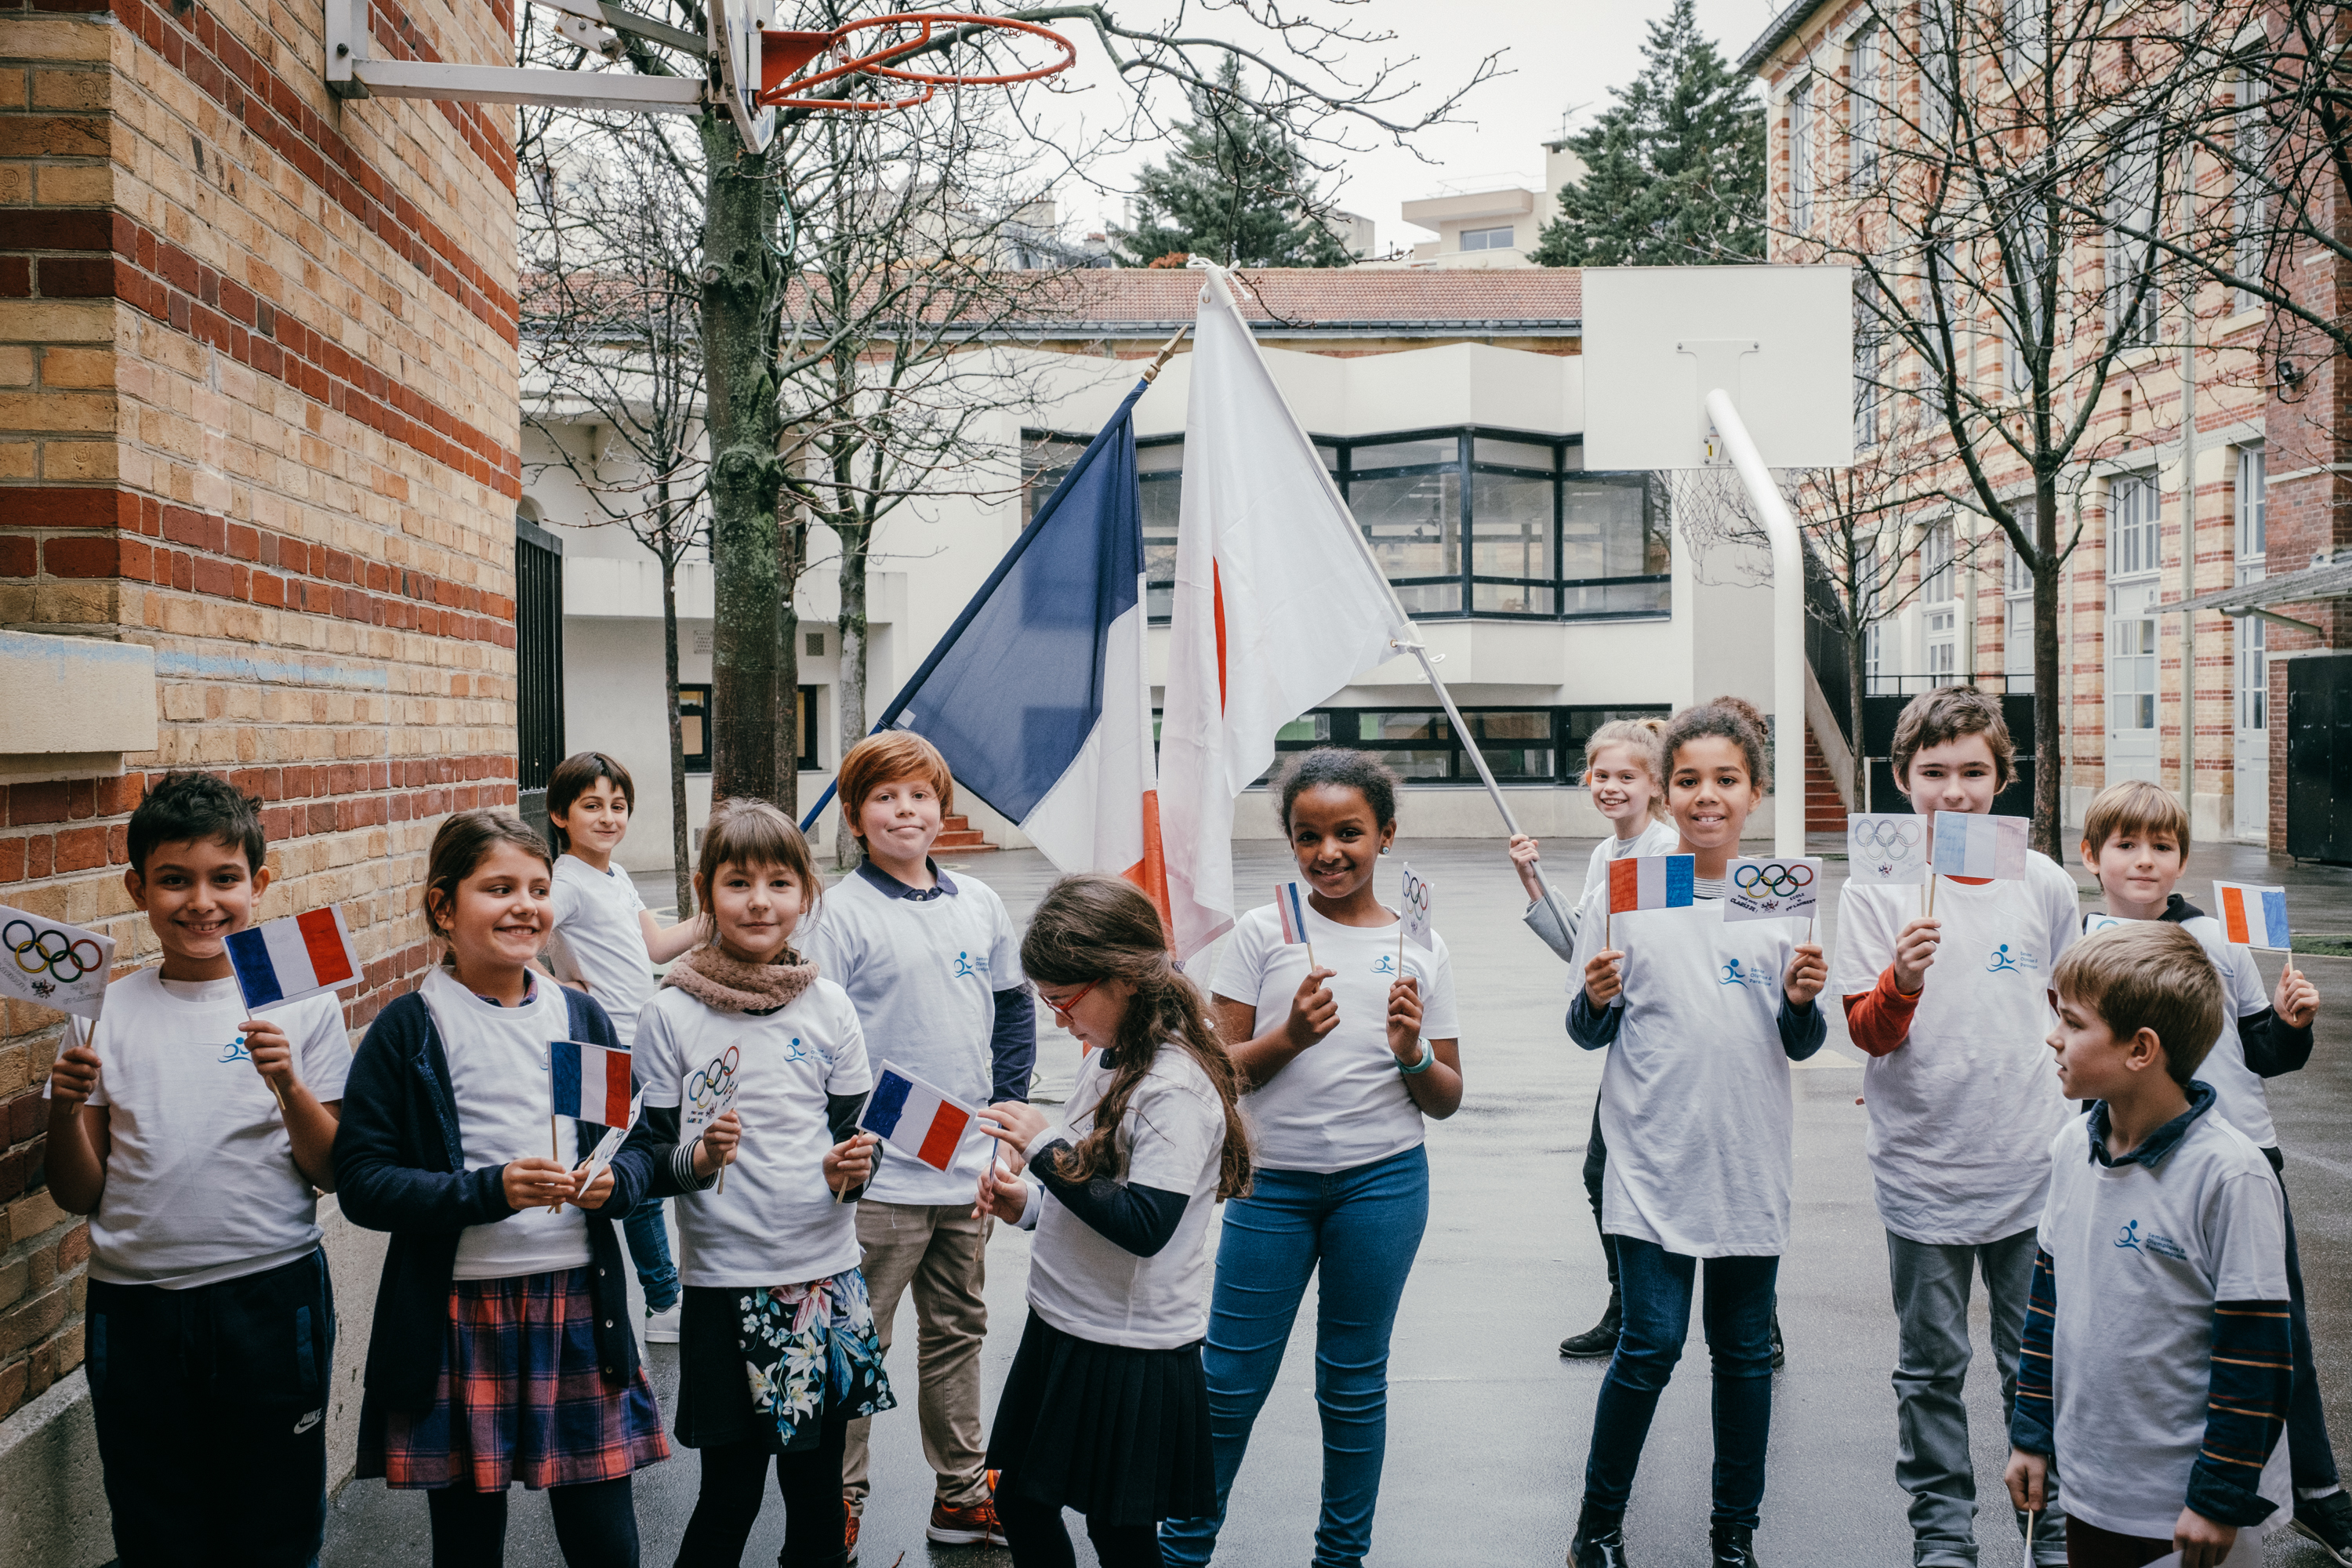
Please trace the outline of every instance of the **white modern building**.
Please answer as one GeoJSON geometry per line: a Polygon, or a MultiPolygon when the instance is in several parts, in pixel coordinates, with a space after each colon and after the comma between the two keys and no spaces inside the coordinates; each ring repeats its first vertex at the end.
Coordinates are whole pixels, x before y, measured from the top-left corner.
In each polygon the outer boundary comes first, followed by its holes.
{"type": "MultiPolygon", "coordinates": [[[[1408,781],[1407,832],[1473,836],[1500,831],[1463,747],[1477,742],[1531,832],[1598,836],[1608,829],[1574,780],[1585,735],[1610,717],[1655,712],[1728,690],[1769,706],[1769,589],[1720,546],[1700,559],[1674,529],[1662,488],[1646,475],[1588,472],[1580,447],[1590,388],[1581,372],[1580,276],[1568,269],[1277,270],[1247,274],[1245,294],[1273,369],[1417,621],[1474,734],[1455,736],[1410,660],[1372,668],[1289,728],[1283,744],[1345,743],[1380,752],[1408,781]]],[[[1052,392],[1044,408],[1001,415],[996,496],[960,494],[904,507],[878,528],[869,581],[869,713],[889,700],[982,581],[1068,460],[1112,413],[1150,354],[1192,315],[1200,278],[1176,269],[1084,271],[1079,309],[998,348],[1047,372],[1052,392]]],[[[593,508],[533,434],[526,437],[524,515],[562,539],[565,749],[600,748],[625,760],[637,776],[641,828],[622,858],[635,870],[669,863],[659,571],[651,557],[619,529],[582,527],[593,508]]],[[[1179,353],[1136,408],[1152,612],[1165,625],[1183,473],[1189,357],[1179,353]]],[[[800,597],[804,800],[821,790],[842,750],[831,539],[819,529],[800,597]]],[[[681,573],[681,681],[698,700],[709,682],[710,565],[694,560],[681,573]]],[[[1019,847],[1019,832],[977,802],[963,803],[992,843],[1019,847]]],[[[1244,803],[1237,832],[1276,837],[1272,814],[1244,803]]],[[[694,822],[709,810],[708,773],[687,783],[694,822]]],[[[707,771],[698,712],[684,724],[689,752],[707,771]]],[[[1165,668],[1165,630],[1154,631],[1154,675],[1165,668]]]]}

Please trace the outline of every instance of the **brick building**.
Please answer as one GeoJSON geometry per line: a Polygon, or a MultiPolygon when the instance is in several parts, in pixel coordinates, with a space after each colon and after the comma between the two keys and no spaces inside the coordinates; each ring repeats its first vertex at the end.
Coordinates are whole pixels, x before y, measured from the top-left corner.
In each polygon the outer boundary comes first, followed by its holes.
{"type": "MultiPolygon", "coordinates": [[[[453,808],[516,801],[515,501],[520,495],[510,117],[503,110],[331,98],[324,88],[323,15],[315,0],[6,0],[0,7],[0,685],[9,688],[0,758],[0,901],[107,929],[126,967],[150,961],[153,944],[121,889],[127,816],[153,772],[185,765],[220,772],[265,800],[275,881],[264,915],[341,902],[368,964],[364,987],[345,996],[354,1031],[415,980],[426,955],[417,888],[436,818],[453,808]],[[26,697],[42,669],[68,672],[47,707],[26,697]]],[[[11,1003],[0,1016],[0,1558],[79,1563],[89,1521],[29,1524],[16,1503],[26,1464],[59,1465],[75,1445],[87,1226],[58,1211],[42,1186],[42,1084],[58,1045],[58,1016],[11,1003]]],[[[396,58],[503,60],[510,51],[511,5],[377,0],[377,50],[396,58]]],[[[373,1290],[373,1268],[343,1271],[344,1295],[373,1290]]]]}

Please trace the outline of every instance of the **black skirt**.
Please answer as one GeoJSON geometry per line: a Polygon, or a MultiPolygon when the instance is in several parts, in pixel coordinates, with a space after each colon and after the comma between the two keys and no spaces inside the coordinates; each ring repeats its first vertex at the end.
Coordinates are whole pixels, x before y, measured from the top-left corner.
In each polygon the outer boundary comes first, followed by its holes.
{"type": "Polygon", "coordinates": [[[1199,1342],[1170,1350],[1133,1349],[1082,1340],[1049,1324],[1032,1310],[1000,1399],[987,1454],[987,1465],[1003,1472],[1001,1486],[1037,1503],[1076,1510],[1094,1522],[1138,1526],[1214,1512],[1215,1483],[1205,1380],[1199,1342]]]}

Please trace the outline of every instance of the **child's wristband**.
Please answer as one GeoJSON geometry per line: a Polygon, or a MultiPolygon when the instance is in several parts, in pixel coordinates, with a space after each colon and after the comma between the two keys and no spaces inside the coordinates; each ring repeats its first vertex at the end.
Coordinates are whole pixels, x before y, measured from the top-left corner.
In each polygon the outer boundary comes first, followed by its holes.
{"type": "Polygon", "coordinates": [[[1401,1061],[1396,1064],[1400,1073],[1408,1076],[1416,1076],[1426,1072],[1434,1059],[1433,1046],[1424,1037],[1421,1042],[1422,1053],[1417,1062],[1409,1066],[1401,1061]]]}

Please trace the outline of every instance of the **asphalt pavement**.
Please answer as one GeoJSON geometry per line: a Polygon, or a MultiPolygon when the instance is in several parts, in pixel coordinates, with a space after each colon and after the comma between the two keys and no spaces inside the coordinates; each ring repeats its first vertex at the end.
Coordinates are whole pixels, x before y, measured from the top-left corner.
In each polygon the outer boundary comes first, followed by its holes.
{"type": "MultiPolygon", "coordinates": [[[[1573,1526],[1594,1398],[1606,1363],[1560,1360],[1557,1341],[1594,1322],[1606,1298],[1605,1274],[1579,1173],[1603,1058],[1574,1048],[1564,1033],[1567,970],[1519,924],[1525,900],[1497,843],[1406,840],[1398,848],[1435,888],[1435,924],[1451,947],[1465,1021],[1465,1104],[1454,1118],[1429,1125],[1433,1213],[1393,1336],[1389,1455],[1370,1563],[1381,1568],[1432,1564],[1559,1564],[1573,1526]]],[[[1759,1555],[1773,1566],[1910,1563],[1905,1497],[1895,1485],[1894,1332],[1881,1230],[1862,1152],[1861,1063],[1833,1007],[1831,1046],[1796,1071],[1795,1219],[1779,1281],[1788,1366],[1778,1377],[1759,1555]]],[[[2299,957],[2324,995],[2312,1065],[2270,1086],[2296,1215],[2323,1389],[2339,1445],[2352,1462],[2352,957],[2299,957]]],[[[1236,1484],[1218,1562],[1238,1568],[1294,1568],[1310,1562],[1319,1486],[1311,1296],[1236,1484]]],[[[1710,1440],[1706,1355],[1696,1323],[1681,1370],[1664,1397],[1636,1483],[1626,1534],[1642,1568],[1706,1564],[1710,1440]]],[[[859,1560],[867,1568],[1010,1568],[1008,1552],[927,1544],[923,1532],[932,1492],[912,1409],[913,1308],[903,1306],[888,1370],[906,1381],[899,1408],[874,1424],[874,1479],[859,1560]]],[[[333,1505],[323,1561],[331,1568],[429,1562],[425,1501],[366,1481],[347,1486],[333,1505]]],[[[2242,846],[2200,847],[2182,890],[2207,903],[2213,878],[2287,884],[2297,931],[2352,932],[2352,870],[2293,865],[2242,846]]],[[[1980,1299],[1974,1343],[1988,1357],[1968,1386],[1972,1447],[1989,1507],[1977,1526],[1983,1563],[2006,1568],[2022,1554],[1999,1486],[2006,1446],[1980,1299]]],[[[985,1408],[992,1412],[1024,1319],[1028,1237],[1001,1229],[989,1253],[985,1408]]],[[[635,1479],[645,1563],[670,1563],[695,1500],[696,1457],[679,1449],[635,1479]]],[[[1055,874],[1035,852],[1006,852],[951,864],[992,883],[1022,921],[1055,874]]],[[[543,1497],[515,1488],[507,1561],[517,1565],[560,1563],[543,1497]]],[[[1248,898],[1293,874],[1279,843],[1236,845],[1236,881],[1248,898]]],[[[1041,1043],[1038,1098],[1057,1098],[1076,1068],[1076,1043],[1050,1029],[1041,1043]]],[[[774,1563],[783,1534],[782,1505],[772,1496],[743,1562],[774,1563]]],[[[2323,1568],[2324,1554],[2282,1529],[2267,1546],[2271,1568],[2323,1568]]],[[[677,1388],[676,1348],[653,1346],[647,1363],[666,1410],[677,1388]]],[[[1547,846],[1561,880],[1580,877],[1590,840],[1547,846]]],[[[1842,861],[1830,861],[1822,933],[1832,943],[1842,861]]],[[[667,877],[641,878],[652,903],[667,902],[667,877]]],[[[1072,1515],[1080,1563],[1095,1561],[1072,1515]]]]}

